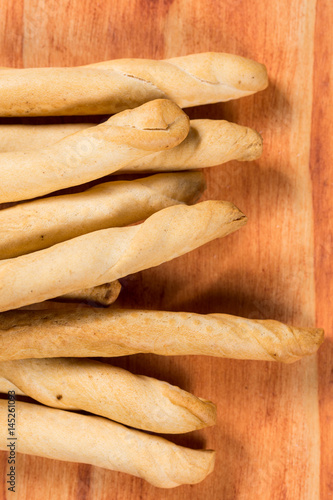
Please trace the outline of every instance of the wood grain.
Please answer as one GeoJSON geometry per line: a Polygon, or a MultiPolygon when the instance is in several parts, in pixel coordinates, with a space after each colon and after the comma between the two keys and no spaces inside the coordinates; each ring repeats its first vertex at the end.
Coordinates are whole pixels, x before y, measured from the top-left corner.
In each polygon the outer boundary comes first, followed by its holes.
{"type": "MultiPolygon", "coordinates": [[[[162,58],[204,51],[224,51],[250,57],[267,65],[271,85],[265,92],[230,103],[213,105],[187,110],[192,118],[226,119],[256,128],[264,137],[264,154],[260,160],[252,163],[232,163],[207,170],[207,199],[226,199],[235,203],[250,218],[247,227],[223,240],[213,242],[172,262],[124,279],[119,306],[202,312],[224,312],[255,318],[272,318],[302,326],[324,326],[329,340],[322,346],[319,355],[289,366],[200,357],[162,358],[140,355],[111,361],[136,372],[167,380],[197,395],[214,401],[218,406],[218,424],[214,428],[169,438],[175,442],[192,447],[206,446],[217,450],[216,471],[201,484],[163,491],[129,476],[83,465],[68,464],[19,454],[17,464],[17,495],[7,492],[4,478],[1,483],[0,498],[70,500],[202,499],[245,500],[259,499],[326,500],[333,494],[332,457],[333,414],[332,401],[332,324],[329,301],[333,291],[331,283],[332,221],[329,214],[332,196],[332,122],[327,113],[332,93],[328,84],[332,78],[332,34],[333,8],[330,0],[281,0],[277,2],[253,0],[140,0],[68,1],[10,0],[1,6],[0,66],[21,66],[75,65],[122,57],[143,57],[162,58]]],[[[6,454],[1,452],[0,473],[3,478],[6,468],[6,454]]]]}
{"type": "Polygon", "coordinates": [[[311,156],[310,161],[313,185],[313,191],[314,213],[317,217],[314,233],[315,239],[314,253],[316,290],[316,314],[317,320],[326,330],[326,341],[319,353],[318,359],[319,367],[319,396],[321,439],[321,498],[325,499],[333,497],[333,462],[332,447],[333,425],[333,324],[330,304],[333,291],[332,270],[333,226],[331,212],[333,193],[333,148],[330,139],[333,133],[332,107],[333,91],[330,83],[333,78],[332,58],[333,54],[333,36],[331,28],[333,20],[333,5],[331,1],[317,1],[315,34],[313,102],[312,121],[311,156]]]}

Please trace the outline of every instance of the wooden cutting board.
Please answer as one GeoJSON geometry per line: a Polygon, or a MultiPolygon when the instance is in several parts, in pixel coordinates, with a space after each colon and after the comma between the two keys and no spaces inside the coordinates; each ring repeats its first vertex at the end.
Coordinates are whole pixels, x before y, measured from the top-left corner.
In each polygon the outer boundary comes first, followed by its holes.
{"type": "Polygon", "coordinates": [[[330,207],[332,196],[332,141],[333,127],[328,111],[331,103],[333,3],[328,0],[259,0],[109,0],[90,2],[86,0],[8,0],[1,4],[0,66],[22,67],[79,65],[120,57],[164,58],[206,51],[225,51],[245,56],[267,64],[271,87],[260,94],[229,103],[205,106],[188,111],[192,118],[228,119],[257,129],[264,137],[264,154],[258,162],[234,163],[206,170],[208,188],[204,199],[226,199],[235,203],[250,218],[247,227],[223,240],[215,241],[174,261],[125,279],[119,306],[205,312],[224,312],[254,318],[272,318],[301,326],[323,326],[328,336],[318,355],[287,366],[265,362],[250,362],[200,357],[161,357],[142,355],[112,361],[118,365],[139,373],[166,380],[218,404],[218,424],[213,428],[171,438],[174,442],[191,447],[205,447],[217,450],[216,470],[201,484],[168,490],[156,489],[138,478],[97,468],[20,455],[17,459],[17,494],[6,491],[7,454],[2,451],[0,465],[1,499],[68,500],[208,499],[239,500],[312,500],[333,498],[333,435],[332,324],[330,304],[333,288],[331,281],[332,233],[330,207]]]}

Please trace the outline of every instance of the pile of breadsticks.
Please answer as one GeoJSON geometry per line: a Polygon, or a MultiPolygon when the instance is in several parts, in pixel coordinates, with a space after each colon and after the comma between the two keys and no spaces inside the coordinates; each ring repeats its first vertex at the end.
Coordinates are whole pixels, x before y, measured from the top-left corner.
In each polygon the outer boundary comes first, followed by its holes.
{"type": "MultiPolygon", "coordinates": [[[[232,203],[225,201],[196,202],[205,188],[203,172],[191,170],[218,165],[230,160],[249,161],[259,157],[262,150],[262,138],[254,130],[221,120],[189,120],[181,108],[239,98],[264,89],[268,85],[265,66],[241,57],[219,53],[206,53],[160,61],[132,59],[118,60],[71,68],[0,69],[0,117],[13,117],[108,114],[113,115],[102,124],[32,125],[0,125],[0,132],[0,220],[0,390],[30,397],[43,404],[16,402],[17,424],[17,451],[62,460],[87,463],[132,474],[145,479],[155,486],[167,488],[200,482],[213,470],[215,453],[210,450],[192,450],[147,433],[182,433],[212,425],[216,422],[216,405],[165,382],[138,375],[88,358],[122,356],[137,353],[168,355],[196,354],[223,357],[291,362],[315,352],[323,339],[323,330],[290,327],[273,320],[251,320],[218,313],[205,315],[181,312],[126,310],[81,306],[84,301],[105,306],[116,300],[120,290],[119,278],[161,264],[242,227],[247,219],[232,203]],[[102,182],[101,177],[117,172],[149,174],[136,180],[102,182]],[[56,307],[41,302],[50,300],[80,302],[56,307]],[[33,308],[17,309],[34,304],[33,308]]],[[[0,400],[0,449],[7,450],[7,401],[0,400]]]]}

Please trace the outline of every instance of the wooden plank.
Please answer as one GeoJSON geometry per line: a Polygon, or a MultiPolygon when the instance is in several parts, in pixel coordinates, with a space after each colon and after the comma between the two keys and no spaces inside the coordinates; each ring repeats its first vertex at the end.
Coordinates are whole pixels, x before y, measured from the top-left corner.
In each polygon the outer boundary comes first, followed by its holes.
{"type": "Polygon", "coordinates": [[[8,0],[6,3],[2,1],[0,8],[1,23],[0,34],[0,51],[1,57],[0,66],[16,67],[20,67],[23,65],[22,56],[22,52],[24,40],[24,36],[22,28],[23,24],[24,6],[23,2],[17,2],[14,0],[8,0]]]}
{"type": "MultiPolygon", "coordinates": [[[[329,97],[326,93],[330,74],[326,72],[331,58],[329,38],[321,38],[322,26],[329,26],[333,8],[318,0],[316,31],[315,26],[315,0],[294,0],[291,7],[287,0],[276,2],[253,0],[215,2],[202,0],[146,1],[107,0],[102,2],[26,0],[7,3],[1,7],[6,26],[0,35],[0,65],[24,66],[74,65],[121,57],[147,57],[160,58],[211,50],[235,53],[264,62],[269,70],[270,88],[261,94],[230,103],[206,106],[188,111],[191,117],[224,118],[256,128],[264,136],[265,148],[261,161],[242,164],[235,162],[206,171],[208,187],[205,198],[220,198],[232,201],[249,216],[249,226],[223,240],[213,242],[175,261],[124,279],[120,304],[127,307],[231,313],[254,318],[273,318],[303,326],[314,326],[316,317],[314,241],[323,241],[328,224],[331,193],[327,189],[332,148],[321,132],[329,97]],[[314,183],[315,228],[312,201],[312,179],[314,183]],[[313,76],[315,104],[312,110],[313,76]]],[[[202,484],[161,491],[136,478],[84,465],[71,464],[20,455],[17,464],[17,498],[51,499],[197,499],[206,498],[230,500],[273,499],[311,500],[319,498],[320,445],[322,449],[322,498],[329,498],[332,488],[329,434],[332,410],[328,389],[332,354],[327,344],[320,353],[321,444],[319,424],[317,358],[313,357],[290,366],[199,357],[161,358],[141,355],[111,361],[132,371],[161,378],[217,403],[219,415],[217,427],[169,439],[186,446],[215,448],[218,453],[215,471],[202,484]]],[[[331,326],[329,315],[329,273],[322,277],[321,268],[329,269],[330,245],[315,245],[317,312],[318,325],[331,326]]],[[[6,467],[6,454],[1,453],[0,471],[6,467]]],[[[2,482],[0,498],[15,498],[8,495],[2,482]]]]}
{"type": "Polygon", "coordinates": [[[326,341],[320,350],[318,359],[319,367],[319,391],[321,442],[321,499],[327,499],[333,497],[333,464],[332,447],[333,425],[333,324],[330,304],[333,291],[332,271],[333,225],[331,216],[333,193],[333,151],[331,138],[333,133],[332,106],[333,93],[331,83],[333,76],[332,60],[333,56],[333,35],[332,31],[333,13],[333,5],[331,1],[319,0],[317,4],[315,37],[313,105],[312,123],[311,162],[312,176],[315,220],[314,232],[315,238],[316,302],[317,322],[321,324],[326,333],[326,341]]]}

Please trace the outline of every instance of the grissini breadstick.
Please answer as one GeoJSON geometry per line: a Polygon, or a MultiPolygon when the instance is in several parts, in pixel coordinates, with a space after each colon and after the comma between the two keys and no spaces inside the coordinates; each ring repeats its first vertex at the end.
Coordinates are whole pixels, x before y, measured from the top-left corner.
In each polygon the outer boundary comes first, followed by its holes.
{"type": "MultiPolygon", "coordinates": [[[[192,484],[200,482],[213,470],[215,455],[214,451],[208,450],[194,450],[176,445],[160,437],[147,434],[124,426],[101,417],[82,415],[57,409],[16,401],[15,406],[17,425],[16,431],[17,441],[13,441],[16,445],[17,452],[70,462],[86,463],[116,471],[125,472],[144,479],[155,486],[163,488],[170,488],[185,484],[192,484]]],[[[7,434],[8,402],[0,399],[0,449],[8,451],[9,440],[7,434]]]]}
{"type": "Polygon", "coordinates": [[[293,327],[274,320],[254,320],[223,314],[212,314],[202,315],[193,313],[135,310],[115,310],[71,307],[64,310],[22,311],[7,312],[0,315],[0,360],[32,358],[65,357],[91,357],[98,356],[107,357],[128,355],[138,353],[152,353],[160,355],[206,355],[226,358],[276,361],[291,363],[305,356],[315,353],[323,341],[324,333],[322,329],[293,327]]]}
{"type": "Polygon", "coordinates": [[[190,203],[196,201],[203,191],[205,184],[204,175],[200,172],[183,172],[171,174],[158,174],[143,179],[102,183],[80,193],[49,197],[20,204],[0,211],[0,259],[4,259],[14,257],[52,246],[57,243],[97,230],[120,226],[125,226],[145,219],[157,211],[167,207],[185,202],[190,203]]]}
{"type": "Polygon", "coordinates": [[[262,153],[262,148],[263,142],[261,136],[253,129],[222,120],[203,120],[192,120],[190,123],[190,130],[188,135],[183,142],[171,150],[155,153],[139,160],[135,160],[128,164],[122,171],[130,172],[135,171],[140,171],[144,172],[196,168],[201,168],[210,167],[222,164],[232,160],[245,161],[251,161],[260,157],[262,153]]]}
{"type": "MultiPolygon", "coordinates": [[[[122,169],[121,172],[175,170],[193,168],[203,168],[218,165],[232,160],[249,161],[259,158],[262,152],[262,138],[257,132],[250,128],[223,120],[213,120],[204,119],[200,120],[191,120],[189,134],[179,145],[169,151],[154,153],[131,163],[122,169]]],[[[0,151],[18,151],[45,147],[56,142],[64,137],[64,132],[61,125],[43,125],[39,126],[23,125],[0,125],[0,151]],[[33,128],[33,135],[29,129],[33,128]]],[[[73,124],[71,130],[74,134],[76,125],[78,131],[92,124],[73,124]]]]}
{"type": "Polygon", "coordinates": [[[91,114],[110,114],[138,106],[148,101],[161,98],[169,98],[182,107],[225,101],[249,95],[266,88],[268,83],[266,68],[257,62],[235,55],[211,52],[178,57],[161,61],[142,59],[122,59],[73,68],[38,68],[16,69],[3,68],[0,72],[0,116],[78,115],[91,114]]]}
{"type": "Polygon", "coordinates": [[[180,433],[193,431],[216,423],[216,408],[213,403],[201,399],[166,382],[140,375],[135,375],[123,369],[88,359],[61,358],[51,359],[29,359],[4,362],[0,363],[0,376],[7,379],[22,391],[26,395],[48,406],[64,409],[77,410],[84,410],[97,415],[102,416],[135,428],[160,433],[180,433]]]}
{"type": "Polygon", "coordinates": [[[68,136],[54,144],[40,150],[0,153],[1,168],[0,173],[0,203],[17,201],[37,197],[61,189],[85,183],[103,176],[120,169],[130,162],[157,151],[174,147],[184,140],[189,130],[189,119],[177,105],[167,100],[156,100],[145,104],[133,110],[127,110],[113,116],[103,123],[68,136]]]}
{"type": "Polygon", "coordinates": [[[166,208],[154,214],[141,224],[130,226],[100,230],[60,243],[49,248],[0,262],[0,311],[11,309],[39,302],[75,291],[109,282],[139,271],[156,266],[186,253],[216,238],[224,236],[238,229],[246,223],[246,218],[232,203],[220,201],[206,201],[193,206],[177,205],[166,208]]]}
{"type": "Polygon", "coordinates": [[[106,307],[110,305],[116,301],[120,293],[121,289],[120,281],[116,280],[109,283],[107,283],[97,286],[80,290],[57,297],[53,300],[60,302],[82,302],[87,303],[91,305],[98,305],[106,307]]]}

